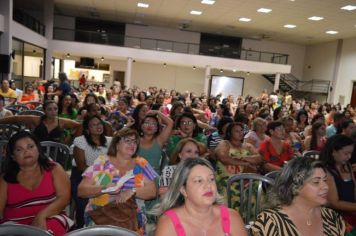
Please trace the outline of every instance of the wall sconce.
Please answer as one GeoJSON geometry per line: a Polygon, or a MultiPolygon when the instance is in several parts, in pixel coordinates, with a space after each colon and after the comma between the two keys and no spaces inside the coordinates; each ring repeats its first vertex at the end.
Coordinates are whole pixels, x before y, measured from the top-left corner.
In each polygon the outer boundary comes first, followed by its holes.
{"type": "Polygon", "coordinates": [[[70,53],[67,53],[66,56],[68,59],[70,57],[70,53]]]}
{"type": "Polygon", "coordinates": [[[196,66],[193,66],[193,70],[197,69],[196,68],[196,66]]]}
{"type": "Polygon", "coordinates": [[[101,61],[104,61],[104,57],[101,57],[101,61]]]}

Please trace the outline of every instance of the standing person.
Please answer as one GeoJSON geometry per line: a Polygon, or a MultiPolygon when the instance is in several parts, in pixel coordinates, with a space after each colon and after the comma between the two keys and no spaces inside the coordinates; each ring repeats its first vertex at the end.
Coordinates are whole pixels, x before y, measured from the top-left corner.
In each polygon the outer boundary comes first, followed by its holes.
{"type": "Polygon", "coordinates": [[[85,207],[88,203],[88,199],[83,198],[79,198],[77,194],[77,190],[78,186],[82,179],[82,174],[86,168],[92,165],[98,156],[106,154],[108,150],[109,145],[112,139],[112,137],[105,136],[104,131],[104,123],[99,116],[88,116],[84,119],[83,124],[83,135],[80,136],[74,139],[73,144],[74,147],[73,152],[74,161],[70,179],[71,181],[72,197],[74,198],[76,206],[76,227],[79,228],[83,227],[84,223],[84,213],[85,207]]]}
{"type": "Polygon", "coordinates": [[[221,204],[221,199],[218,194],[213,169],[208,161],[202,158],[189,158],[178,165],[171,184],[167,192],[163,197],[161,202],[156,208],[152,210],[153,214],[160,217],[155,234],[157,236],[164,236],[169,235],[173,236],[194,235],[220,235],[243,236],[247,235],[243,222],[239,214],[235,210],[229,209],[221,204]]]}
{"type": "Polygon", "coordinates": [[[267,196],[267,201],[268,206],[258,215],[257,219],[252,226],[253,235],[260,236],[282,235],[295,236],[310,235],[341,236],[345,235],[345,225],[342,219],[338,213],[324,206],[327,202],[328,187],[327,183],[327,171],[325,167],[322,163],[311,158],[300,157],[292,160],[288,164],[284,166],[267,196]]]}
{"type": "Polygon", "coordinates": [[[333,136],[327,140],[325,147],[320,154],[320,160],[325,163],[328,171],[328,178],[327,182],[329,187],[328,200],[332,208],[340,211],[345,220],[354,227],[356,227],[356,184],[355,177],[352,170],[351,163],[349,162],[354,146],[353,140],[347,136],[338,134],[333,136]]]}
{"type": "Polygon", "coordinates": [[[50,232],[55,236],[61,236],[65,234],[73,224],[72,220],[65,215],[64,210],[69,203],[70,199],[70,185],[69,180],[65,172],[61,166],[47,158],[41,151],[41,147],[38,139],[32,134],[26,131],[20,131],[12,136],[9,141],[7,148],[4,172],[0,179],[0,224],[8,221],[20,224],[30,225],[41,228],[50,232]]]}
{"type": "Polygon", "coordinates": [[[17,97],[16,92],[10,88],[9,80],[5,79],[3,79],[1,84],[0,91],[0,95],[4,97],[5,101],[5,106],[11,105],[16,103],[17,97]]]}
{"type": "Polygon", "coordinates": [[[109,147],[107,155],[103,155],[98,157],[91,166],[87,168],[83,174],[83,179],[78,188],[78,196],[84,198],[90,198],[84,214],[85,224],[88,226],[96,224],[89,215],[89,211],[97,209],[113,202],[124,203],[132,197],[134,197],[138,207],[137,212],[138,225],[139,229],[138,231],[142,236],[144,233],[146,219],[143,201],[152,199],[156,197],[156,187],[153,180],[158,176],[146,160],[141,157],[136,156],[137,147],[139,142],[139,135],[134,129],[124,128],[117,132],[113,138],[109,147]],[[121,188],[116,191],[110,192],[110,194],[101,192],[108,187],[115,186],[121,178],[131,171],[133,171],[134,177],[127,180],[121,188]]]}
{"type": "Polygon", "coordinates": [[[72,90],[67,76],[66,73],[62,72],[61,71],[58,75],[58,76],[60,83],[58,88],[56,92],[55,92],[57,96],[63,96],[69,94],[72,90]]]}
{"type": "Polygon", "coordinates": [[[293,154],[293,150],[288,141],[284,140],[285,136],[285,130],[282,123],[278,121],[271,121],[267,126],[267,131],[270,136],[270,138],[261,143],[259,151],[264,161],[261,166],[264,170],[264,171],[268,172],[281,169],[282,166],[292,158],[293,154]]]}

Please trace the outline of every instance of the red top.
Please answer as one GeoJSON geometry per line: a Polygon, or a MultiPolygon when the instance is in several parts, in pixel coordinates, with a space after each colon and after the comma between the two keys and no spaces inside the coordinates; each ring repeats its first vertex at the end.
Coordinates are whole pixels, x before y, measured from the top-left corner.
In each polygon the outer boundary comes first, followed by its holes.
{"type": "Polygon", "coordinates": [[[269,138],[268,140],[264,140],[260,145],[259,151],[263,158],[263,159],[269,163],[282,167],[284,165],[285,161],[289,161],[292,158],[293,154],[293,150],[290,145],[287,141],[284,141],[283,144],[282,150],[280,154],[278,154],[271,142],[269,138]]]}

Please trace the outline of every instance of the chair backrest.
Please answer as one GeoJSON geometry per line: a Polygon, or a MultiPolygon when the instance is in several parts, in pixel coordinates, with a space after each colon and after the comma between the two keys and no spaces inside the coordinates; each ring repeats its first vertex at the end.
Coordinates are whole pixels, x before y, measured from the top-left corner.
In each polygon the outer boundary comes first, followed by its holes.
{"type": "Polygon", "coordinates": [[[9,140],[11,136],[21,130],[21,128],[19,126],[10,124],[0,124],[0,140],[9,140]]]}
{"type": "Polygon", "coordinates": [[[279,175],[280,171],[276,170],[277,171],[272,171],[267,173],[266,175],[265,173],[265,177],[267,177],[273,180],[275,180],[278,175],[279,175]]]}
{"type": "Polygon", "coordinates": [[[311,150],[303,152],[303,157],[312,158],[317,160],[318,159],[319,159],[320,152],[315,150],[311,150]]]}
{"type": "Polygon", "coordinates": [[[29,115],[42,116],[46,114],[42,111],[38,110],[24,110],[19,112],[18,111],[17,115],[29,115]]]}
{"type": "Polygon", "coordinates": [[[0,174],[3,173],[3,164],[6,152],[6,148],[8,141],[9,140],[0,140],[0,174]]]}
{"type": "Polygon", "coordinates": [[[51,236],[52,234],[42,229],[35,227],[27,225],[15,224],[3,224],[1,225],[0,226],[0,236],[51,236]]]}
{"type": "Polygon", "coordinates": [[[29,110],[31,109],[25,105],[21,104],[14,104],[16,105],[11,105],[4,107],[7,109],[14,109],[20,112],[20,111],[29,110]]]}
{"type": "Polygon", "coordinates": [[[244,173],[236,175],[230,177],[227,184],[227,189],[228,207],[232,207],[232,188],[236,186],[238,190],[237,193],[240,198],[239,203],[238,209],[245,223],[247,224],[251,221],[254,221],[256,216],[257,216],[261,209],[261,203],[262,197],[264,193],[263,184],[265,183],[270,185],[274,185],[274,180],[270,178],[258,174],[250,173],[244,173]]]}
{"type": "Polygon", "coordinates": [[[70,167],[71,161],[70,148],[66,145],[64,144],[51,141],[42,141],[41,144],[42,150],[46,156],[57,162],[62,165],[65,170],[68,170],[70,167]]]}
{"type": "Polygon", "coordinates": [[[121,227],[112,226],[106,225],[108,226],[94,226],[75,230],[66,234],[65,236],[136,236],[140,235],[135,232],[121,227]]]}

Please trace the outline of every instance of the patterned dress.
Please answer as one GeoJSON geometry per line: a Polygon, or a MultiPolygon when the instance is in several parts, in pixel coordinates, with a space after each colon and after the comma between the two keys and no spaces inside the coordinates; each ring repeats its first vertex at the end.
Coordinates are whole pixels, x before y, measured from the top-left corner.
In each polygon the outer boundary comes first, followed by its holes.
{"type": "MultiPolygon", "coordinates": [[[[120,179],[125,173],[121,174],[110,162],[108,155],[101,155],[95,160],[93,165],[87,168],[87,169],[83,174],[83,176],[90,178],[94,181],[96,185],[100,186],[104,186],[113,183],[117,183],[120,179]]],[[[135,177],[131,179],[124,183],[122,190],[126,190],[134,188],[139,188],[144,186],[144,177],[151,181],[153,181],[158,175],[144,158],[140,157],[134,158],[136,164],[133,169],[133,173],[135,177]]],[[[84,216],[85,224],[88,226],[95,224],[89,216],[88,212],[103,206],[115,200],[115,195],[104,194],[97,197],[88,199],[90,200],[86,208],[84,216]]],[[[139,232],[142,236],[144,234],[144,230],[147,219],[145,215],[145,210],[144,201],[136,198],[136,202],[138,207],[137,217],[139,226],[139,232]]]]}
{"type": "MultiPolygon", "coordinates": [[[[252,226],[252,230],[254,235],[267,236],[279,236],[283,235],[294,236],[298,236],[300,235],[296,227],[287,214],[283,213],[280,208],[271,209],[265,210],[259,214],[257,219],[252,226]]],[[[323,224],[323,234],[326,236],[343,236],[345,233],[345,224],[340,215],[332,209],[321,207],[321,213],[323,224]]]]}
{"type": "MultiPolygon", "coordinates": [[[[19,183],[7,183],[7,199],[4,211],[4,218],[0,220],[0,224],[8,221],[12,221],[20,224],[31,225],[33,220],[38,213],[56,200],[56,193],[52,179],[53,177],[51,171],[44,171],[43,177],[39,186],[32,190],[27,189],[19,183]]],[[[48,231],[57,236],[64,235],[70,228],[73,224],[73,221],[62,212],[62,213],[50,217],[46,219],[47,227],[48,231]]]]}

